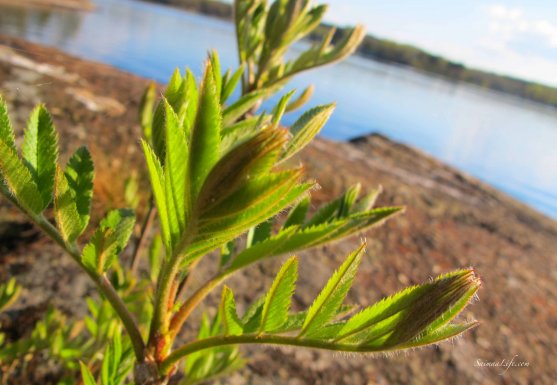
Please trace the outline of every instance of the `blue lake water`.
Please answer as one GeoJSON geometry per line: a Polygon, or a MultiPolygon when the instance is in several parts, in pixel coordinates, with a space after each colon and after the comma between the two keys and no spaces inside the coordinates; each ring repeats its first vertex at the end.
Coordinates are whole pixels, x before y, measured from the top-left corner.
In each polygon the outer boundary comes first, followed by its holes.
{"type": "MultiPolygon", "coordinates": [[[[310,105],[337,101],[337,109],[322,133],[324,137],[341,140],[376,132],[419,148],[506,192],[552,217],[557,219],[557,110],[463,84],[457,84],[402,68],[354,57],[338,65],[322,68],[295,78],[287,87],[302,89],[310,83],[318,87],[310,105]]],[[[203,60],[208,50],[214,48],[218,50],[224,67],[233,67],[237,62],[233,26],[227,22],[174,9],[133,0],[96,0],[97,9],[89,14],[64,11],[0,8],[0,32],[59,48],[77,56],[106,63],[137,74],[165,82],[176,67],[189,67],[200,75],[203,60]]],[[[291,124],[296,117],[292,114],[285,117],[285,124],[291,124]]]]}

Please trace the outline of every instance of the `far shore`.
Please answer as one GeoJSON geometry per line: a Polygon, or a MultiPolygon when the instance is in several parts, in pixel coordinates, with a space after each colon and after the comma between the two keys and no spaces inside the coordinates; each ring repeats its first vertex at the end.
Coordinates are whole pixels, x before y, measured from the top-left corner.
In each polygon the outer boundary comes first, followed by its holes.
{"type": "Polygon", "coordinates": [[[89,0],[0,0],[0,5],[4,5],[22,7],[54,7],[64,9],[79,11],[89,11],[95,8],[95,6],[93,2],[89,0]]]}

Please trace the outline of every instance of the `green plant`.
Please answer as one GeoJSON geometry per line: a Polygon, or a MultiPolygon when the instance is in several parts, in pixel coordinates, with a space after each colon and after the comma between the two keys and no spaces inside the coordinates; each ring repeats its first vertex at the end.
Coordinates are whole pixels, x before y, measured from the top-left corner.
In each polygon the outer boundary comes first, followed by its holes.
{"type": "MultiPolygon", "coordinates": [[[[302,106],[312,92],[305,90],[297,100],[290,102],[293,92],[284,95],[270,113],[257,113],[261,102],[277,92],[295,73],[341,59],[353,51],[364,34],[359,26],[336,46],[330,46],[332,34],[293,60],[284,62],[283,56],[288,47],[318,26],[326,7],[311,7],[309,1],[278,0],[269,6],[266,1],[240,0],[235,2],[240,69],[222,74],[217,53],[211,53],[199,85],[189,70],[183,75],[176,70],[158,104],[154,85],[145,90],[139,119],[144,133],[142,144],[151,186],[151,195],[129,270],[119,259],[133,232],[136,218],[132,209],[110,210],[83,247],[79,239],[89,224],[94,168],[88,149],[79,147],[63,169],[58,163],[58,137],[48,113],[42,105],[32,112],[19,156],[5,103],[0,99],[0,189],[5,197],[64,249],[80,265],[96,285],[103,299],[89,303],[90,313],[98,322],[85,321],[89,334],[80,336],[83,383],[91,385],[97,372],[103,385],[120,384],[125,380],[130,360],[134,361],[135,384],[166,384],[174,374],[182,372],[184,385],[200,382],[239,368],[243,363],[238,344],[276,344],[355,352],[377,352],[410,348],[434,343],[456,335],[474,326],[475,322],[451,323],[481,285],[473,269],[459,270],[402,291],[356,313],[343,304],[364,254],[365,243],[349,255],[306,311],[290,312],[297,276],[297,257],[292,257],[283,264],[268,292],[253,303],[240,317],[231,288],[223,286],[220,305],[212,318],[204,314],[196,338],[183,344],[178,335],[196,307],[231,275],[266,259],[329,243],[365,230],[403,211],[401,207],[373,208],[379,191],[361,196],[359,185],[310,214],[312,181],[302,181],[303,169],[290,160],[314,138],[332,113],[334,105],[318,106],[307,111],[288,130],[279,126],[283,113],[302,106]],[[193,270],[216,250],[220,253],[214,275],[185,297],[193,270]],[[155,211],[160,232],[153,237],[149,250],[149,273],[137,276],[138,257],[142,256],[155,211]],[[111,325],[117,317],[127,332],[122,339],[111,325]],[[226,104],[241,80],[243,92],[235,102],[226,104]],[[44,211],[53,203],[54,222],[44,211]],[[100,320],[102,308],[109,316],[100,320]],[[276,215],[288,211],[286,218],[276,215]]],[[[64,342],[56,352],[75,352],[72,338],[61,330],[64,342]]],[[[127,201],[135,205],[133,184],[127,201]]]]}

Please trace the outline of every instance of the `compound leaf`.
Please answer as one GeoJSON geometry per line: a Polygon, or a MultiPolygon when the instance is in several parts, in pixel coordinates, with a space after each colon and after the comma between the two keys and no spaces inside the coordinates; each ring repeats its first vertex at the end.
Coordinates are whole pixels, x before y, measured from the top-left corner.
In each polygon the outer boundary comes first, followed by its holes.
{"type": "Polygon", "coordinates": [[[299,336],[307,335],[311,336],[332,319],[344,300],[351,286],[365,250],[365,244],[362,244],[357,250],[350,254],[346,260],[336,272],[335,272],[309,309],[301,331],[299,336]]]}
{"type": "Polygon", "coordinates": [[[121,251],[124,249],[132,233],[135,222],[135,216],[133,211],[125,209],[111,210],[104,219],[100,223],[98,228],[87,245],[83,248],[82,262],[88,268],[100,274],[108,270],[121,251]]]}

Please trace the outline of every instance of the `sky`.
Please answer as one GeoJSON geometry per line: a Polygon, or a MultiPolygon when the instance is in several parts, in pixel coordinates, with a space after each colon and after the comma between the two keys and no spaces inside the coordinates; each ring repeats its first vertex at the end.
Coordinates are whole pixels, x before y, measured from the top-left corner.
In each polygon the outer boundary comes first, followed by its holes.
{"type": "Polygon", "coordinates": [[[501,1],[479,0],[464,0],[458,1],[438,0],[327,0],[318,3],[327,3],[331,6],[325,20],[341,25],[365,24],[369,34],[403,43],[411,44],[429,51],[463,63],[468,66],[514,76],[557,86],[557,0],[507,0],[501,1]]]}

